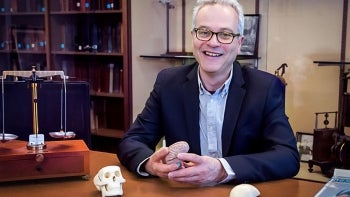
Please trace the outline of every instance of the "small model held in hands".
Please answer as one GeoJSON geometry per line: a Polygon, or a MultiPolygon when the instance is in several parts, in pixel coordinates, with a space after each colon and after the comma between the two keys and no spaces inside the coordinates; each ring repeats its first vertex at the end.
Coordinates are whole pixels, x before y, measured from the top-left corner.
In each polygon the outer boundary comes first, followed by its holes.
{"type": "Polygon", "coordinates": [[[168,155],[165,158],[165,162],[168,164],[176,164],[178,165],[178,169],[185,168],[183,161],[178,159],[177,156],[180,153],[187,153],[189,150],[189,146],[187,142],[183,141],[180,141],[173,144],[168,147],[169,151],[168,155]]]}

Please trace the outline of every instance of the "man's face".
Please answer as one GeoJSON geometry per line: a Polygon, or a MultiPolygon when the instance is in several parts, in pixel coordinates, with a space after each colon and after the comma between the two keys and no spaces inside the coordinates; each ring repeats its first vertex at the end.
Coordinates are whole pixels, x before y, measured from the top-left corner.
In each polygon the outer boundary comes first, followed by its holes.
{"type": "MultiPolygon", "coordinates": [[[[196,33],[192,30],[192,39],[193,51],[194,55],[200,66],[201,71],[205,72],[208,74],[212,74],[216,75],[222,73],[226,73],[232,66],[232,64],[240,50],[241,45],[243,41],[243,37],[235,37],[232,43],[228,44],[223,44],[219,42],[215,33],[209,41],[201,41],[196,38],[196,33]]],[[[214,5],[208,5],[200,9],[197,16],[195,23],[197,28],[203,28],[208,29],[214,32],[228,32],[238,34],[238,16],[236,12],[233,7],[216,4],[214,5]]]]}

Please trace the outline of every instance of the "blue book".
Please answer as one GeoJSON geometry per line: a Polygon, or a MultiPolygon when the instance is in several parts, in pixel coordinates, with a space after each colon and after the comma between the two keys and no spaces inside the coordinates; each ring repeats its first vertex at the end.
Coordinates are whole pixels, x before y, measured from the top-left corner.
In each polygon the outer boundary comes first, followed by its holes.
{"type": "Polygon", "coordinates": [[[333,176],[325,185],[315,196],[316,197],[335,197],[346,196],[350,196],[350,170],[340,169],[335,169],[334,172],[333,176]]]}

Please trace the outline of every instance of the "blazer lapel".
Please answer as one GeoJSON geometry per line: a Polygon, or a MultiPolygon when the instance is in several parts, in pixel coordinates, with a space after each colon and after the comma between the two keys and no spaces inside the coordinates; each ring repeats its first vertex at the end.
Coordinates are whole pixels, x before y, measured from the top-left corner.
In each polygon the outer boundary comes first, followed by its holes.
{"type": "Polygon", "coordinates": [[[190,152],[191,152],[198,154],[202,153],[201,152],[200,148],[199,131],[200,131],[199,126],[199,95],[198,84],[197,73],[198,65],[196,62],[196,66],[194,66],[192,70],[188,73],[187,77],[187,81],[183,84],[184,88],[182,89],[184,90],[183,95],[183,99],[185,107],[185,118],[187,126],[189,133],[187,134],[189,139],[188,138],[190,145],[191,143],[190,152]]]}
{"type": "Polygon", "coordinates": [[[241,67],[238,63],[234,63],[233,66],[233,75],[231,83],[229,89],[228,97],[227,98],[223,124],[222,133],[222,153],[224,157],[228,154],[230,142],[230,139],[232,139],[233,132],[238,120],[239,113],[245,94],[246,90],[242,87],[244,83],[244,79],[243,79],[241,67]]]}

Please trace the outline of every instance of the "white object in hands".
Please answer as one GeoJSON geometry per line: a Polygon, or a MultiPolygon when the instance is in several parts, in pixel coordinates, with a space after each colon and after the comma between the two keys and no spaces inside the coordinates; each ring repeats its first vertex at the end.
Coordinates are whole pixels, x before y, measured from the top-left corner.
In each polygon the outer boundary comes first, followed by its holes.
{"type": "Polygon", "coordinates": [[[99,170],[99,171],[95,176],[93,181],[97,189],[102,192],[102,197],[111,196],[119,196],[123,195],[122,184],[126,182],[126,181],[123,177],[119,166],[106,166],[99,170]]]}
{"type": "Polygon", "coordinates": [[[260,194],[259,190],[254,186],[249,184],[241,184],[234,186],[230,193],[230,196],[228,197],[258,197],[260,194]]]}

